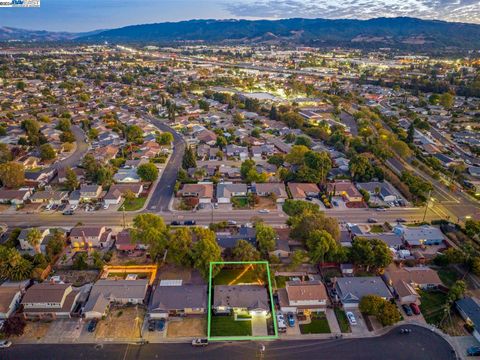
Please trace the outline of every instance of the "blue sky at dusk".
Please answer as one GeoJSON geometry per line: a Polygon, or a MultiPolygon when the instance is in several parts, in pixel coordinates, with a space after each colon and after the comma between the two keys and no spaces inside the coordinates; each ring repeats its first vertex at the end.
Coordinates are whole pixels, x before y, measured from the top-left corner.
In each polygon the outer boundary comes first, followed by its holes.
{"type": "Polygon", "coordinates": [[[85,31],[118,27],[135,24],[194,19],[224,19],[228,18],[265,19],[273,19],[299,17],[312,18],[354,18],[365,19],[382,16],[390,17],[399,16],[409,16],[427,19],[480,23],[480,0],[311,0],[41,0],[41,8],[0,8],[0,26],[7,26],[30,29],[58,31],[85,31]]]}

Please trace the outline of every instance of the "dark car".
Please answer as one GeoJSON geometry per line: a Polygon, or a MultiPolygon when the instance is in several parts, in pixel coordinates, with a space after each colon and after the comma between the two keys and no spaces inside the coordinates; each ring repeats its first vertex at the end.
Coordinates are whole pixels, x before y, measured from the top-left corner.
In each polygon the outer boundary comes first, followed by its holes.
{"type": "Polygon", "coordinates": [[[148,323],[148,331],[154,331],[155,329],[155,322],[154,320],[150,320],[148,323]]]}
{"type": "Polygon", "coordinates": [[[410,306],[412,310],[415,315],[419,315],[421,313],[420,310],[419,306],[417,304],[413,303],[411,303],[410,306]]]}
{"type": "Polygon", "coordinates": [[[404,304],[403,303],[402,308],[406,314],[407,316],[411,316],[413,315],[413,311],[412,310],[408,305],[404,304]]]}
{"type": "Polygon", "coordinates": [[[174,226],[178,226],[181,225],[179,221],[171,221],[170,225],[174,226]]]}
{"type": "Polygon", "coordinates": [[[406,223],[407,221],[407,220],[403,218],[399,218],[395,220],[398,222],[396,223],[406,223]]]}
{"type": "Polygon", "coordinates": [[[166,320],[164,319],[159,319],[161,320],[157,321],[157,330],[159,331],[163,331],[165,328],[166,320]]]}
{"type": "Polygon", "coordinates": [[[467,356],[480,356],[480,347],[478,346],[472,346],[467,349],[467,356]]]}
{"type": "Polygon", "coordinates": [[[288,313],[287,317],[288,319],[288,323],[290,327],[294,327],[295,325],[295,319],[294,314],[290,312],[291,313],[288,313]]]}
{"type": "Polygon", "coordinates": [[[92,333],[96,330],[97,322],[96,320],[92,320],[88,323],[87,330],[88,332],[92,333]]]}
{"type": "Polygon", "coordinates": [[[366,221],[368,221],[368,223],[377,223],[378,221],[378,220],[374,218],[370,218],[366,221]]]}
{"type": "Polygon", "coordinates": [[[184,225],[188,226],[191,225],[195,225],[196,223],[196,221],[194,220],[186,220],[184,223],[184,225]]]}
{"type": "Polygon", "coordinates": [[[308,201],[312,201],[314,199],[310,196],[308,196],[304,198],[308,201]]]}

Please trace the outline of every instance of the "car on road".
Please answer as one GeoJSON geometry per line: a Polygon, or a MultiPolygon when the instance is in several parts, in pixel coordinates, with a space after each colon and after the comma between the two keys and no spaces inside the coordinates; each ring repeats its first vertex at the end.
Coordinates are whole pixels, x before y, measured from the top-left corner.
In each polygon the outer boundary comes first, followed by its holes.
{"type": "Polygon", "coordinates": [[[233,220],[228,220],[227,224],[230,225],[237,225],[237,222],[233,220]]]}
{"type": "Polygon", "coordinates": [[[403,304],[402,306],[402,310],[403,309],[407,316],[411,316],[413,315],[413,311],[412,310],[407,304],[403,304]]]}
{"type": "Polygon", "coordinates": [[[64,211],[63,212],[62,214],[65,215],[74,215],[74,210],[70,209],[64,211]]]}
{"type": "Polygon", "coordinates": [[[291,312],[289,312],[287,316],[288,320],[288,324],[290,327],[294,327],[295,325],[295,318],[293,313],[291,312]]]}
{"type": "Polygon", "coordinates": [[[266,214],[270,213],[270,210],[266,209],[261,209],[263,210],[259,210],[259,213],[266,214]]]}
{"type": "Polygon", "coordinates": [[[351,312],[346,312],[346,315],[350,324],[352,325],[356,325],[357,323],[356,319],[353,313],[351,312]]]}
{"type": "Polygon", "coordinates": [[[10,341],[4,340],[0,340],[0,348],[7,348],[11,346],[12,344],[12,342],[10,341]]]}
{"type": "Polygon", "coordinates": [[[387,210],[384,208],[377,208],[376,211],[382,212],[387,210]]]}
{"type": "Polygon", "coordinates": [[[413,303],[411,303],[410,306],[412,310],[415,315],[419,315],[421,313],[420,310],[419,306],[417,304],[413,303]]]}
{"type": "Polygon", "coordinates": [[[194,220],[186,220],[185,222],[184,220],[184,225],[188,226],[195,225],[196,225],[196,221],[194,220]]]}
{"type": "Polygon", "coordinates": [[[158,322],[157,320],[157,325],[156,327],[158,331],[162,331],[165,330],[166,320],[162,318],[158,322]]]}
{"type": "Polygon", "coordinates": [[[480,356],[480,346],[472,346],[467,349],[467,356],[480,356]]]}
{"type": "Polygon", "coordinates": [[[197,338],[192,340],[192,346],[201,346],[199,347],[207,346],[208,344],[208,339],[204,338],[197,338]]]}
{"type": "Polygon", "coordinates": [[[156,326],[155,327],[155,322],[154,320],[150,320],[148,323],[148,331],[153,332],[155,330],[156,326]]]}
{"type": "Polygon", "coordinates": [[[178,221],[171,221],[170,225],[174,226],[178,226],[182,224],[178,221]]]}
{"type": "Polygon", "coordinates": [[[396,223],[406,223],[407,221],[407,220],[403,218],[399,218],[395,220],[398,222],[396,223]]]}
{"type": "Polygon", "coordinates": [[[97,321],[96,320],[92,320],[88,323],[87,327],[87,331],[91,333],[95,332],[97,324],[97,321]]]}
{"type": "Polygon", "coordinates": [[[378,223],[378,220],[375,218],[368,218],[367,221],[369,223],[378,223]]]}

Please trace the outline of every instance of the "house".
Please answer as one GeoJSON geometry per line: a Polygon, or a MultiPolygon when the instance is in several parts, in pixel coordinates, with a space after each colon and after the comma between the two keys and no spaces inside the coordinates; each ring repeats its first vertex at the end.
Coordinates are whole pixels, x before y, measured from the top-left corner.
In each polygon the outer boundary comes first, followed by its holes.
{"type": "Polygon", "coordinates": [[[287,229],[280,229],[276,228],[275,231],[277,236],[276,237],[276,245],[274,250],[269,253],[270,255],[274,255],[281,259],[283,258],[287,258],[291,255],[291,250],[289,244],[290,239],[291,241],[289,234],[289,230],[287,229]]]}
{"type": "Polygon", "coordinates": [[[212,131],[208,130],[202,130],[196,134],[196,138],[201,142],[207,144],[211,146],[215,145],[217,139],[217,135],[212,131]]]}
{"type": "Polygon", "coordinates": [[[103,199],[104,203],[110,205],[118,205],[121,201],[122,197],[128,192],[132,193],[134,197],[138,198],[143,190],[143,184],[139,183],[127,183],[125,184],[114,184],[110,186],[109,190],[103,199]]]}
{"type": "Polygon", "coordinates": [[[443,243],[445,239],[445,237],[440,229],[436,227],[428,225],[424,225],[415,227],[409,227],[402,225],[398,225],[393,228],[393,232],[398,235],[402,237],[403,240],[407,245],[412,246],[439,245],[443,243]]]}
{"type": "Polygon", "coordinates": [[[243,146],[239,146],[234,144],[230,144],[226,146],[226,155],[229,157],[237,157],[241,159],[242,161],[247,159],[248,157],[248,148],[243,146]]]}
{"type": "Polygon", "coordinates": [[[359,202],[363,201],[363,196],[351,181],[341,180],[343,181],[336,181],[332,183],[327,183],[327,192],[332,194],[334,196],[339,196],[343,197],[345,201],[352,202],[359,202]]]}
{"type": "Polygon", "coordinates": [[[164,280],[156,288],[153,293],[152,298],[148,307],[148,311],[149,317],[153,319],[164,318],[171,316],[184,316],[205,314],[207,307],[207,285],[182,284],[181,282],[164,280]]]}
{"type": "Polygon", "coordinates": [[[67,201],[68,199],[68,192],[64,191],[43,190],[45,191],[38,191],[33,194],[30,198],[29,200],[33,203],[47,203],[59,205],[67,201]]]}
{"type": "Polygon", "coordinates": [[[184,197],[193,197],[198,199],[199,203],[211,203],[213,196],[213,183],[199,183],[197,184],[184,184],[182,189],[178,193],[179,196],[184,197]]]}
{"type": "Polygon", "coordinates": [[[74,291],[70,284],[64,284],[45,282],[36,284],[35,284],[28,289],[25,294],[21,303],[23,306],[23,314],[25,319],[32,320],[53,320],[59,318],[69,318],[76,305],[80,292],[74,291]]]}
{"type": "Polygon", "coordinates": [[[223,249],[232,248],[236,245],[239,240],[245,240],[249,242],[254,246],[256,246],[256,233],[255,229],[250,227],[243,226],[239,228],[238,233],[232,233],[227,231],[225,232],[216,232],[216,240],[219,246],[223,249]]]}
{"type": "Polygon", "coordinates": [[[87,246],[92,247],[107,247],[111,239],[112,234],[110,229],[107,230],[105,226],[78,226],[71,229],[70,236],[69,236],[72,246],[76,248],[79,247],[83,247],[87,246]]]}
{"type": "Polygon", "coordinates": [[[291,312],[299,314],[303,314],[306,312],[321,312],[326,310],[328,298],[327,291],[324,284],[318,280],[313,281],[287,281],[285,289],[279,289],[278,293],[281,311],[285,313],[291,312]]]}
{"type": "Polygon", "coordinates": [[[255,191],[258,196],[266,197],[271,196],[274,198],[277,203],[283,203],[288,197],[285,187],[283,183],[256,183],[255,186],[255,191]]]}
{"type": "Polygon", "coordinates": [[[251,314],[266,314],[270,312],[270,307],[268,293],[266,287],[262,285],[217,285],[214,286],[213,305],[213,310],[215,314],[231,314],[232,312],[236,314],[247,312],[251,314]]]}
{"type": "Polygon", "coordinates": [[[420,297],[416,290],[417,289],[431,289],[436,288],[442,284],[437,272],[428,267],[398,267],[394,264],[391,264],[385,271],[383,275],[385,282],[393,289],[393,293],[397,296],[402,304],[416,303],[420,304],[420,297]]]}
{"type": "Polygon", "coordinates": [[[137,173],[137,169],[135,168],[121,168],[114,174],[113,179],[116,183],[139,183],[141,180],[140,176],[137,173]]]}
{"type": "Polygon", "coordinates": [[[148,286],[148,279],[136,279],[134,280],[98,280],[93,286],[83,312],[86,319],[98,319],[105,315],[111,303],[126,304],[143,304],[146,294],[148,286]]]}
{"type": "Polygon", "coordinates": [[[17,190],[9,189],[2,188],[1,190],[0,188],[0,203],[8,204],[10,203],[15,205],[19,205],[24,203],[31,196],[32,192],[30,189],[21,189],[17,190]]]}
{"type": "Polygon", "coordinates": [[[115,246],[115,248],[119,251],[127,252],[131,252],[137,249],[137,245],[133,243],[131,237],[130,232],[128,229],[124,229],[116,235],[115,246]]]}
{"type": "Polygon", "coordinates": [[[218,203],[230,203],[232,197],[243,197],[247,196],[247,186],[248,185],[244,184],[221,183],[217,184],[216,197],[218,203]]]}
{"type": "Polygon", "coordinates": [[[336,278],[334,281],[337,294],[337,298],[345,308],[353,308],[358,307],[360,300],[367,295],[375,295],[387,300],[389,300],[393,298],[388,288],[381,277],[347,277],[343,278],[336,278]]]}
{"type": "Polygon", "coordinates": [[[480,341],[480,335],[479,331],[480,327],[480,306],[477,299],[470,297],[466,297],[462,299],[457,300],[455,304],[457,309],[462,317],[466,322],[468,324],[474,328],[472,335],[474,336],[477,341],[480,341]]]}
{"type": "Polygon", "coordinates": [[[100,196],[102,192],[102,186],[94,184],[95,185],[90,185],[82,184],[80,188],[80,200],[84,201],[88,201],[97,200],[100,196]]]}
{"type": "Polygon", "coordinates": [[[104,195],[103,201],[105,205],[119,205],[122,199],[122,193],[120,190],[116,189],[109,189],[109,190],[105,196],[104,195]]]}
{"type": "Polygon", "coordinates": [[[370,182],[366,183],[357,183],[356,185],[358,189],[362,189],[368,192],[372,196],[376,196],[380,197],[383,201],[388,202],[392,202],[399,199],[398,198],[395,191],[391,185],[387,182],[370,182]]]}
{"type": "Polygon", "coordinates": [[[0,320],[4,320],[9,318],[15,311],[20,303],[21,296],[22,294],[21,290],[17,287],[0,286],[0,320]]]}
{"type": "Polygon", "coordinates": [[[288,183],[288,188],[293,199],[297,200],[301,199],[303,200],[308,197],[317,197],[320,191],[317,185],[313,183],[288,183]]]}
{"type": "MultiPolygon", "coordinates": [[[[22,229],[19,234],[18,239],[20,246],[21,249],[25,251],[31,251],[36,249],[28,242],[28,234],[32,229],[33,228],[28,228],[26,229],[22,229]]],[[[39,229],[41,236],[40,240],[40,244],[42,243],[46,236],[48,236],[50,232],[49,229],[39,229]]],[[[44,251],[42,252],[45,252],[45,248],[44,251]]]]}

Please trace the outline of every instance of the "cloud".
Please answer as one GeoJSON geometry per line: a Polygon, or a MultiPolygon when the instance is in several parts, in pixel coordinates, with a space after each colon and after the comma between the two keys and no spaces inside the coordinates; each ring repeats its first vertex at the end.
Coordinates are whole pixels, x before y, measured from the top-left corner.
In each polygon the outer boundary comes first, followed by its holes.
{"type": "Polygon", "coordinates": [[[242,0],[235,2],[224,3],[224,9],[234,17],[249,18],[267,18],[271,19],[301,17],[308,18],[348,18],[367,19],[377,17],[394,17],[403,16],[461,22],[480,23],[480,0],[474,0],[325,0],[321,1],[315,0],[254,0],[256,1],[242,0]]]}

